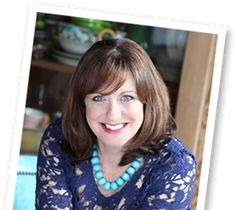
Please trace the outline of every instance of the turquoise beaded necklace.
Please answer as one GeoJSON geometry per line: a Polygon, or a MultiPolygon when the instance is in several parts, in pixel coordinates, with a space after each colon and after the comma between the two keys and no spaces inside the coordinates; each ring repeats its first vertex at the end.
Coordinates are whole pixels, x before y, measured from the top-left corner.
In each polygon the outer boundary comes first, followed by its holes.
{"type": "Polygon", "coordinates": [[[102,168],[100,164],[100,160],[98,156],[98,153],[96,145],[94,145],[93,150],[92,157],[91,161],[93,170],[94,172],[97,183],[99,185],[104,187],[104,190],[117,190],[121,187],[128,181],[129,181],[132,175],[140,168],[141,164],[141,162],[145,159],[142,157],[137,157],[133,162],[132,160],[131,164],[125,172],[118,178],[115,181],[109,182],[104,178],[104,174],[102,170],[102,168]]]}

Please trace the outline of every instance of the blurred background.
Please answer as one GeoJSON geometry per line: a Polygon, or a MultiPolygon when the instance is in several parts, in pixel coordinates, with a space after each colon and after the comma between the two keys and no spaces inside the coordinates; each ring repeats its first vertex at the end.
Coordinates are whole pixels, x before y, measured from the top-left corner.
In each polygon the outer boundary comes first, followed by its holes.
{"type": "Polygon", "coordinates": [[[126,37],[135,41],[143,47],[147,52],[163,78],[168,88],[171,102],[171,109],[177,123],[177,136],[183,139],[183,143],[191,150],[196,157],[199,164],[198,177],[196,184],[195,195],[193,200],[191,209],[195,209],[197,204],[198,187],[200,179],[200,175],[203,149],[209,102],[212,73],[214,64],[213,61],[215,50],[215,44],[217,37],[211,34],[206,34],[173,29],[131,24],[79,17],[72,17],[42,13],[38,13],[35,28],[30,71],[25,109],[24,124],[22,131],[22,135],[15,194],[14,210],[21,210],[34,209],[35,197],[35,184],[37,155],[42,134],[49,123],[54,120],[61,117],[64,100],[67,92],[67,87],[72,74],[75,70],[82,55],[92,44],[99,40],[114,38],[121,38],[126,37]]]}

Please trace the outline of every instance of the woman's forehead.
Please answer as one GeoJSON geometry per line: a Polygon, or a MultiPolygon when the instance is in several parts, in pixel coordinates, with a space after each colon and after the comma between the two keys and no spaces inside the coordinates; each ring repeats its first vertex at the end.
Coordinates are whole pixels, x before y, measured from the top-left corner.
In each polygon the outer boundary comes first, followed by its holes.
{"type": "Polygon", "coordinates": [[[136,92],[136,86],[135,81],[131,73],[129,72],[128,72],[124,75],[120,77],[122,78],[117,78],[114,80],[109,80],[104,83],[101,87],[96,90],[96,92],[102,93],[104,94],[108,94],[119,91],[119,92],[124,91],[132,91],[136,92]]]}

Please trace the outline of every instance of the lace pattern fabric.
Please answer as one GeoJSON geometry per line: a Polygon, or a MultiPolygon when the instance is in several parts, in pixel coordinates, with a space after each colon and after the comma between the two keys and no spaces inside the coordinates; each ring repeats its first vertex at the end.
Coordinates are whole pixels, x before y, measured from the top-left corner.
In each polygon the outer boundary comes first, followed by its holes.
{"type": "Polygon", "coordinates": [[[153,169],[148,181],[149,187],[147,191],[147,195],[144,200],[140,203],[140,209],[142,209],[141,207],[148,207],[148,205],[151,209],[176,210],[184,210],[189,209],[190,202],[194,192],[194,183],[196,175],[196,163],[194,158],[191,153],[187,152],[183,145],[182,145],[178,139],[174,138],[170,143],[163,148],[157,164],[154,165],[153,169]]]}
{"type": "Polygon", "coordinates": [[[194,157],[176,137],[172,137],[169,143],[164,146],[158,155],[150,155],[145,158],[143,166],[138,170],[120,191],[107,198],[101,194],[95,182],[92,171],[91,166],[89,161],[85,161],[81,164],[76,164],[71,161],[68,155],[61,150],[60,143],[60,139],[62,139],[62,132],[60,122],[56,121],[49,126],[45,132],[41,142],[38,158],[37,173],[36,204],[36,209],[48,209],[52,210],[57,209],[63,209],[68,210],[75,209],[106,209],[110,210],[117,209],[138,209],[175,210],[188,210],[194,191],[194,185],[196,174],[196,162],[194,157]]]}
{"type": "Polygon", "coordinates": [[[38,158],[37,175],[37,180],[36,201],[36,205],[38,209],[55,209],[59,210],[62,209],[67,210],[72,209],[72,197],[67,185],[67,182],[65,174],[65,169],[67,165],[66,161],[65,161],[63,156],[61,156],[61,151],[59,141],[55,139],[60,135],[54,135],[61,132],[55,128],[58,128],[53,126],[52,132],[50,126],[47,130],[43,136],[38,158]]]}

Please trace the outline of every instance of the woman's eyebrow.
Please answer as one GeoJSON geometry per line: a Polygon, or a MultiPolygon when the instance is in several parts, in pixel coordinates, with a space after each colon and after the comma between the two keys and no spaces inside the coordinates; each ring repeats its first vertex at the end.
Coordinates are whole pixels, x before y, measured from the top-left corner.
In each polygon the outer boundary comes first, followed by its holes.
{"type": "MultiPolygon", "coordinates": [[[[117,94],[119,95],[128,94],[128,93],[132,93],[137,95],[137,92],[132,90],[127,90],[123,91],[117,94]]],[[[111,94],[106,94],[106,92],[101,91],[97,91],[95,92],[87,94],[90,95],[109,95],[111,94]]]]}

